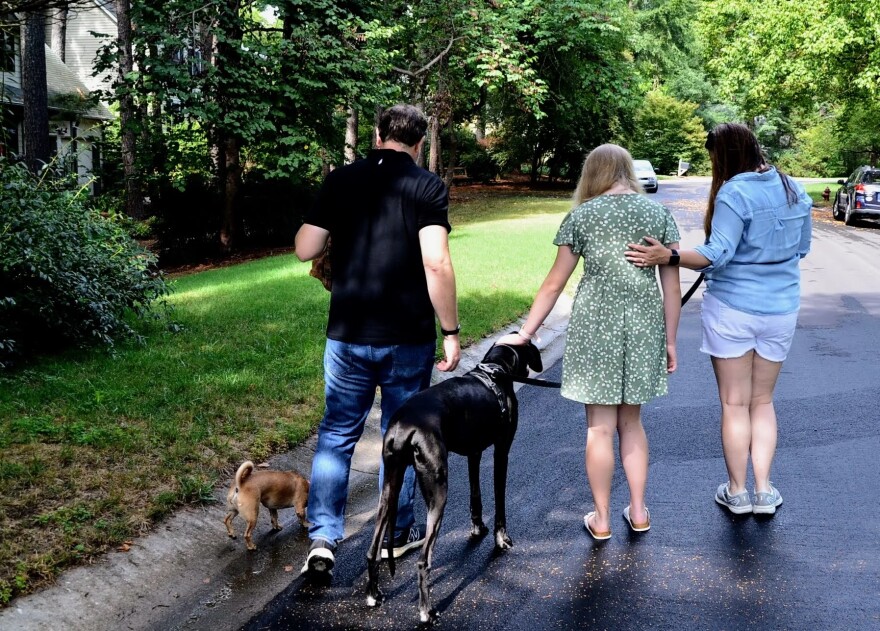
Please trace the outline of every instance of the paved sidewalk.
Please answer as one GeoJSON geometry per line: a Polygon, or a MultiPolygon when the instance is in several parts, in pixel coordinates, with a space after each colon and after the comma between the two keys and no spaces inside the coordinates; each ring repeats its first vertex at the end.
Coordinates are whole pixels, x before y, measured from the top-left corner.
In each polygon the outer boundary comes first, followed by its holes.
{"type": "MultiPolygon", "coordinates": [[[[57,630],[176,629],[208,629],[215,631],[238,629],[297,577],[308,547],[308,538],[291,509],[282,511],[278,517],[284,529],[278,534],[270,532],[268,511],[262,509],[254,537],[258,550],[248,553],[243,543],[243,521],[238,517],[234,523],[240,538],[231,541],[226,535],[224,526],[226,485],[216,490],[216,504],[205,508],[182,509],[145,538],[136,540],[130,551],[108,553],[93,565],[71,569],[61,574],[56,585],[29,596],[14,600],[7,609],[0,611],[0,630],[35,631],[57,630]]],[[[378,408],[374,406],[363,436],[356,449],[352,466],[346,524],[347,539],[373,520],[378,497],[378,468],[381,443],[378,408]]],[[[560,358],[571,304],[564,295],[539,332],[544,367],[549,368],[560,358]]],[[[273,469],[296,469],[308,476],[317,438],[313,436],[295,450],[269,460],[273,469]]],[[[434,382],[472,370],[499,336],[518,328],[518,323],[463,350],[461,365],[453,374],[435,373],[434,382]]]]}

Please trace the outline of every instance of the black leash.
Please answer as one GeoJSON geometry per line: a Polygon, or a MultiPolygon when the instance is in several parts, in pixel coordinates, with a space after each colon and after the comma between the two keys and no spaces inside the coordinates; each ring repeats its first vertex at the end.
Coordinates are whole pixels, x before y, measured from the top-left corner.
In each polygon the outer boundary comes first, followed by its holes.
{"type": "Polygon", "coordinates": [[[682,298],[681,305],[684,306],[692,296],[695,292],[701,283],[704,279],[705,274],[701,273],[698,278],[695,282],[682,298]]]}
{"type": "MultiPolygon", "coordinates": [[[[561,388],[561,382],[549,381],[526,377],[520,377],[509,375],[503,375],[503,377],[509,379],[514,382],[548,388],[561,388]]],[[[682,298],[681,305],[684,306],[695,292],[704,279],[705,275],[701,273],[698,278],[682,298]]]]}
{"type": "Polygon", "coordinates": [[[515,382],[549,388],[561,388],[561,382],[556,382],[537,379],[526,377],[520,377],[508,375],[504,376],[514,382],[515,382]]]}

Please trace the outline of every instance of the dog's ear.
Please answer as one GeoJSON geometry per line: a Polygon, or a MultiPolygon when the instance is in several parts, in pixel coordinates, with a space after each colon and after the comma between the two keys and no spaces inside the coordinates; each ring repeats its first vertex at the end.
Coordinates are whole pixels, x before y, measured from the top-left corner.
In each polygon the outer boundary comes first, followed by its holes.
{"type": "Polygon", "coordinates": [[[535,372],[543,372],[543,365],[541,355],[539,350],[530,340],[526,346],[526,353],[527,365],[535,372]]]}

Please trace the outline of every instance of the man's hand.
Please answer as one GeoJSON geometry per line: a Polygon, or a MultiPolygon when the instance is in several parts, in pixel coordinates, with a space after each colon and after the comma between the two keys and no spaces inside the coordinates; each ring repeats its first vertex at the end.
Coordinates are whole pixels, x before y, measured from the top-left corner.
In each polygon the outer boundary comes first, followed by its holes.
{"type": "Polygon", "coordinates": [[[450,372],[456,369],[460,361],[460,342],[459,335],[443,336],[443,345],[444,359],[437,364],[437,369],[442,372],[450,372]]]}

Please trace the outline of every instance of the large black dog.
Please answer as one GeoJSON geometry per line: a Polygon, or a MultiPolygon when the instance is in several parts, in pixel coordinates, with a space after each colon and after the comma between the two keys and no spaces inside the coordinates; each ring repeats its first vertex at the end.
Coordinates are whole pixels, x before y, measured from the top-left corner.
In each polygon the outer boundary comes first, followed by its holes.
{"type": "MultiPolygon", "coordinates": [[[[530,342],[519,346],[497,345],[492,347],[477,367],[463,376],[449,379],[410,398],[391,419],[383,442],[384,481],[373,538],[367,555],[369,572],[367,605],[376,606],[381,598],[377,580],[383,538],[396,521],[397,503],[406,467],[413,464],[427,507],[427,534],[418,562],[419,610],[421,622],[427,622],[431,616],[427,578],[447,499],[448,483],[448,452],[467,455],[470,481],[471,536],[482,536],[489,532],[483,522],[479,472],[482,452],[494,444],[495,543],[497,548],[506,549],[513,545],[506,528],[505,497],[508,456],[518,424],[518,404],[510,376],[527,377],[529,368],[541,373],[543,367],[539,350],[530,342]]],[[[391,546],[393,537],[388,536],[388,567],[393,576],[396,567],[391,546]]]]}

